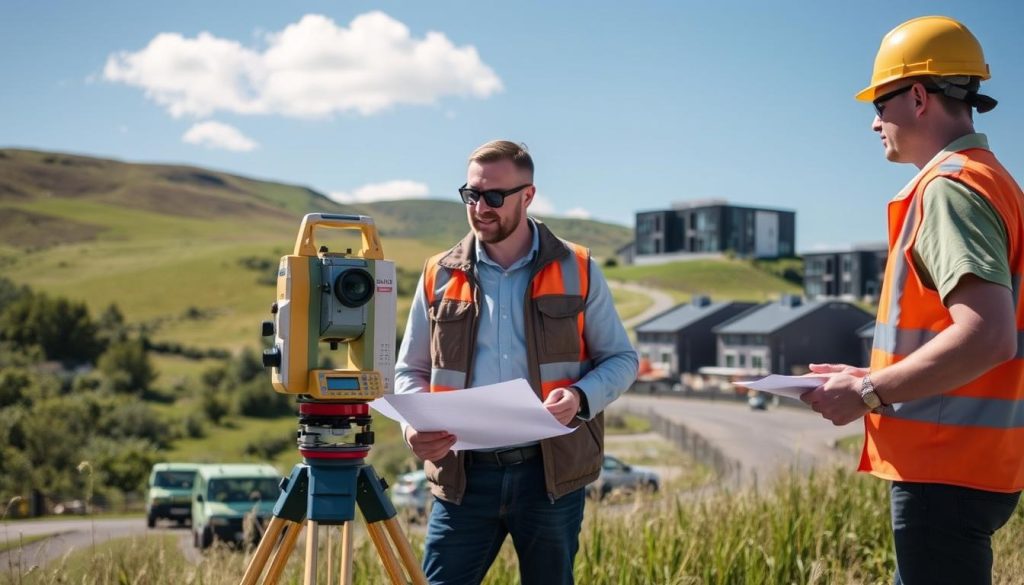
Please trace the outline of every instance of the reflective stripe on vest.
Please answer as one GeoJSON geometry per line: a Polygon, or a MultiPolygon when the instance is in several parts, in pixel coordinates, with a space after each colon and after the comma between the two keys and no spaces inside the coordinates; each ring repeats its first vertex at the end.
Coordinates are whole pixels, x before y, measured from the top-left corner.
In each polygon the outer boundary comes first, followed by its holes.
{"type": "MultiPolygon", "coordinates": [[[[569,242],[563,242],[571,252],[559,261],[549,262],[533,277],[529,285],[530,296],[533,301],[548,296],[580,296],[585,303],[589,290],[589,251],[585,248],[569,242]]],[[[424,293],[428,306],[432,306],[444,299],[474,305],[476,301],[472,285],[467,274],[460,270],[443,268],[438,264],[443,254],[439,254],[428,261],[424,276],[424,293]]],[[[580,351],[571,361],[545,361],[545,355],[538,355],[542,400],[555,388],[572,385],[588,371],[590,366],[584,338],[585,311],[580,310],[576,319],[576,330],[580,351]]],[[[461,389],[468,385],[467,372],[457,370],[432,367],[430,379],[430,391],[434,392],[461,389]]],[[[531,319],[531,315],[526,315],[526,319],[531,319]]]]}
{"type": "Polygon", "coordinates": [[[889,204],[889,254],[883,282],[871,358],[872,372],[898,362],[933,339],[953,322],[938,293],[925,285],[913,264],[913,247],[923,216],[923,194],[928,183],[941,175],[961,183],[985,198],[1002,219],[1007,231],[1018,341],[1016,357],[964,385],[943,394],[888,407],[880,413],[865,417],[866,437],[860,469],[890,480],[944,483],[993,491],[1012,492],[1024,488],[1024,304],[1021,300],[1021,278],[1024,273],[1024,194],[1010,175],[987,149],[971,149],[946,156],[921,173],[916,181],[889,204]]]}

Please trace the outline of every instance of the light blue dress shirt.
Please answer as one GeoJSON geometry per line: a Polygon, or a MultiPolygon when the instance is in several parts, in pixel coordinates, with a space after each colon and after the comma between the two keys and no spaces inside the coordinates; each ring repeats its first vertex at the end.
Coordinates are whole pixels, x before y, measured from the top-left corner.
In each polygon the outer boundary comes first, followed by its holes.
{"type": "MultiPolygon", "coordinates": [[[[475,273],[480,289],[481,302],[476,343],[469,386],[473,387],[529,377],[525,328],[524,301],[530,278],[530,265],[539,250],[539,235],[531,218],[532,245],[527,254],[505,269],[489,258],[483,246],[477,240],[475,273]]],[[[573,385],[585,394],[588,408],[581,416],[589,419],[601,412],[635,381],[638,365],[638,357],[617,314],[608,285],[596,263],[591,259],[589,293],[585,308],[584,341],[594,367],[573,385]]],[[[395,394],[428,392],[431,366],[429,317],[423,291],[422,274],[413,300],[396,365],[395,394]]]]}

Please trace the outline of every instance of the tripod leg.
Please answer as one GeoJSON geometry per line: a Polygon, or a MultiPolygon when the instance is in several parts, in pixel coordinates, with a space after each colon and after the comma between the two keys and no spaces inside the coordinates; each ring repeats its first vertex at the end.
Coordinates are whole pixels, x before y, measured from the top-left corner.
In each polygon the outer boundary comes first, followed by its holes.
{"type": "Polygon", "coordinates": [[[248,566],[241,582],[241,585],[255,585],[265,566],[267,561],[271,554],[278,538],[287,521],[278,517],[273,517],[262,538],[248,566]]]}
{"type": "Polygon", "coordinates": [[[333,530],[329,526],[326,533],[327,537],[326,548],[326,573],[327,581],[326,585],[333,585],[333,530]]]}
{"type": "Polygon", "coordinates": [[[393,584],[398,585],[405,583],[399,562],[387,538],[387,536],[380,524],[376,522],[367,524],[367,529],[376,548],[380,559],[393,584]]]}
{"type": "Polygon", "coordinates": [[[305,566],[304,585],[315,585],[317,574],[317,554],[319,523],[308,519],[306,527],[307,532],[305,562],[305,566]]]}
{"type": "Polygon", "coordinates": [[[263,585],[275,585],[280,577],[294,548],[302,529],[302,525],[288,520],[283,539],[264,580],[263,585]]]}
{"type": "Polygon", "coordinates": [[[401,559],[406,571],[411,578],[414,585],[427,585],[427,581],[407,539],[406,539],[396,518],[393,517],[384,521],[385,526],[393,544],[401,559]]]}
{"type": "Polygon", "coordinates": [[[353,532],[352,522],[346,522],[342,527],[342,534],[339,585],[352,585],[353,532]]]}

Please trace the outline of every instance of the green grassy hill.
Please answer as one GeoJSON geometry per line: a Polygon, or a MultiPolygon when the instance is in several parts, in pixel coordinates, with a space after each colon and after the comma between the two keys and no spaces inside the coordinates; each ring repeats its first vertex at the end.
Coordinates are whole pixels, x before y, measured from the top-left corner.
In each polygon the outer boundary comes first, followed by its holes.
{"type": "Polygon", "coordinates": [[[799,286],[759,268],[752,261],[737,259],[709,259],[684,261],[655,265],[620,266],[605,269],[606,276],[610,279],[641,283],[669,291],[680,301],[684,301],[694,294],[706,294],[717,300],[729,299],[755,301],[775,300],[781,293],[798,294],[802,292],[799,286]]]}
{"type": "MultiPolygon", "coordinates": [[[[130,163],[68,154],[6,149],[0,151],[0,270],[11,279],[50,294],[86,301],[94,315],[115,302],[130,322],[146,324],[154,340],[233,350],[258,344],[258,326],[274,297],[274,275],[279,257],[292,250],[301,216],[310,211],[372,215],[381,232],[386,256],[395,261],[405,278],[415,279],[426,257],[454,243],[467,232],[463,205],[434,199],[343,206],[306,187],[256,180],[197,167],[130,163]]],[[[554,219],[549,222],[559,234],[593,248],[596,256],[606,256],[632,236],[628,228],[593,221],[554,219]]],[[[409,299],[400,300],[399,323],[403,325],[409,299]]],[[[342,237],[342,247],[352,242],[342,237]]]]}

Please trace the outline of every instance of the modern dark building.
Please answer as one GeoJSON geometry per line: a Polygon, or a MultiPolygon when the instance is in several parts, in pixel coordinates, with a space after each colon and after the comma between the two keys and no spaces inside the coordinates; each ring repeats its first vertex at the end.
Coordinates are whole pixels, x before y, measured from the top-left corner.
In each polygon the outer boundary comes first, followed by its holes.
{"type": "Polygon", "coordinates": [[[778,301],[757,306],[711,329],[717,335],[718,355],[718,370],[734,370],[737,374],[762,375],[770,373],[785,374],[803,374],[808,363],[840,363],[857,364],[861,358],[861,345],[857,330],[873,320],[873,316],[854,305],[843,301],[807,301],[795,296],[785,295],[778,301]]]}
{"type": "Polygon", "coordinates": [[[681,304],[636,326],[637,350],[642,359],[647,359],[654,370],[664,372],[666,377],[677,378],[679,374],[696,372],[700,367],[711,366],[716,363],[716,340],[711,331],[713,327],[753,307],[755,303],[730,301],[713,303],[708,296],[695,295],[689,303],[681,304]]]}
{"type": "Polygon", "coordinates": [[[887,248],[884,244],[857,246],[851,250],[814,252],[803,254],[804,264],[804,293],[809,299],[824,298],[839,298],[847,300],[863,300],[877,301],[881,289],[887,256],[887,248]]]}
{"type": "Polygon", "coordinates": [[[671,210],[637,212],[635,230],[636,252],[637,256],[685,253],[722,253],[730,251],[741,257],[765,258],[790,257],[795,255],[795,211],[729,205],[726,201],[714,200],[675,204],[671,210]]]}

